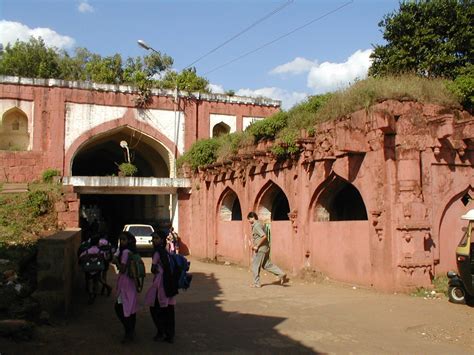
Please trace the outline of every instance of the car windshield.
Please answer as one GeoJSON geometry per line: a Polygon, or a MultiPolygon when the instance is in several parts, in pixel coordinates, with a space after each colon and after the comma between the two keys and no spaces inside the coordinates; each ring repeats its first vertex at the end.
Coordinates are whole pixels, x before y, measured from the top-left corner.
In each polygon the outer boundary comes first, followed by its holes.
{"type": "Polygon", "coordinates": [[[129,232],[135,236],[150,236],[153,231],[151,227],[143,226],[137,226],[133,227],[130,227],[129,232]]]}

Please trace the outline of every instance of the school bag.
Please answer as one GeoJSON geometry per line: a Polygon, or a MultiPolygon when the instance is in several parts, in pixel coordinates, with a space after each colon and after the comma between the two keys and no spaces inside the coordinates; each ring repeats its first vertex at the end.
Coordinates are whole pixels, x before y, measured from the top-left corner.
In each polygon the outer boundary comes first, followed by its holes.
{"type": "Polygon", "coordinates": [[[86,254],[82,255],[79,260],[79,263],[81,268],[83,272],[90,273],[102,272],[105,268],[105,261],[103,257],[100,253],[90,253],[90,255],[86,249],[86,254]]]}
{"type": "Polygon", "coordinates": [[[192,279],[192,275],[188,274],[190,267],[190,263],[183,255],[177,254],[169,254],[170,264],[172,274],[176,281],[178,289],[186,290],[190,287],[192,279]]]}
{"type": "Polygon", "coordinates": [[[107,244],[105,244],[99,245],[99,249],[104,258],[106,262],[110,262],[111,261],[113,256],[111,244],[107,242],[107,244]]]}
{"type": "Polygon", "coordinates": [[[267,237],[268,245],[271,246],[271,225],[270,223],[266,223],[264,226],[264,231],[267,237]]]}
{"type": "Polygon", "coordinates": [[[130,253],[129,255],[127,271],[128,276],[134,280],[135,285],[137,292],[141,292],[143,288],[145,275],[146,275],[145,266],[143,261],[141,257],[138,253],[130,253]]]}

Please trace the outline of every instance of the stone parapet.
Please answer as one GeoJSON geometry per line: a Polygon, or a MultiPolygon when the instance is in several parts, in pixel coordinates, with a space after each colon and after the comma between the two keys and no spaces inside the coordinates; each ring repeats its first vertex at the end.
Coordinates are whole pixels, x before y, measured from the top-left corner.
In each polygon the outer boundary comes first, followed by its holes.
{"type": "Polygon", "coordinates": [[[81,229],[71,229],[69,230],[61,231],[55,234],[38,240],[38,253],[37,257],[38,267],[37,282],[38,286],[34,295],[40,302],[43,308],[50,312],[58,314],[62,316],[68,316],[70,313],[75,290],[78,289],[81,274],[78,265],[76,252],[77,252],[81,239],[81,229]]]}

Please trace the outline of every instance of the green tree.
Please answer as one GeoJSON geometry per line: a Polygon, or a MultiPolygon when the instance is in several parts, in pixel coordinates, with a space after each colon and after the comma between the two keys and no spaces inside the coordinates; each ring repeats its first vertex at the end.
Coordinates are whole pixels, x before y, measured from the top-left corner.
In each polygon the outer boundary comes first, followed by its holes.
{"type": "Polygon", "coordinates": [[[470,0],[420,0],[418,1],[404,1],[400,3],[398,11],[385,15],[382,21],[378,24],[383,30],[383,37],[387,41],[387,45],[375,45],[371,56],[373,62],[368,74],[374,76],[392,74],[413,73],[427,77],[438,77],[455,78],[461,68],[474,61],[474,2],[470,0]]]}
{"type": "Polygon", "coordinates": [[[177,86],[179,90],[183,90],[189,92],[204,92],[209,93],[210,91],[208,87],[209,81],[206,79],[197,75],[194,67],[183,70],[178,73],[171,71],[167,72],[165,76],[161,82],[161,87],[169,89],[173,89],[177,86]]]}
{"type": "Polygon", "coordinates": [[[8,75],[32,78],[61,78],[60,65],[60,56],[57,50],[47,47],[42,39],[31,37],[28,42],[17,41],[12,45],[8,44],[4,50],[3,54],[0,61],[0,75],[8,75]]]}

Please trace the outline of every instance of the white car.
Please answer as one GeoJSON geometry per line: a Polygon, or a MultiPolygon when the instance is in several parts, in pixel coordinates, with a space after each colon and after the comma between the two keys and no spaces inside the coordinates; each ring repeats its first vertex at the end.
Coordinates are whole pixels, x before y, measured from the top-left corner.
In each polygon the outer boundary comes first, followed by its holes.
{"type": "Polygon", "coordinates": [[[123,231],[129,232],[136,237],[136,244],[137,250],[151,250],[153,247],[151,234],[154,232],[154,228],[150,225],[142,224],[128,224],[124,226],[123,231]]]}

